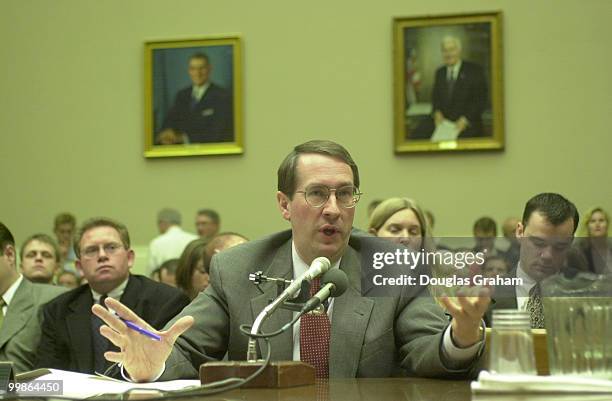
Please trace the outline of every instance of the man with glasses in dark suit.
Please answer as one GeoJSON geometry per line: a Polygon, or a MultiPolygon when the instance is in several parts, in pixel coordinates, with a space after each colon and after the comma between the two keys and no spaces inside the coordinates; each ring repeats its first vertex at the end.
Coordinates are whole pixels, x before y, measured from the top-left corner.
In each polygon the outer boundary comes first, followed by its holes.
{"type": "Polygon", "coordinates": [[[86,373],[103,372],[111,365],[104,358],[104,352],[117,349],[98,333],[102,322],[90,312],[93,304],[102,304],[105,298],[118,299],[149,321],[153,327],[161,328],[189,303],[189,299],[178,289],[153,281],[143,276],[129,274],[134,262],[135,254],[131,248],[128,230],[123,224],[106,218],[94,218],[85,222],[77,233],[77,239],[74,244],[77,268],[88,283],[70,291],[55,299],[44,307],[44,322],[42,326],[42,337],[38,350],[38,366],[86,373]]]}

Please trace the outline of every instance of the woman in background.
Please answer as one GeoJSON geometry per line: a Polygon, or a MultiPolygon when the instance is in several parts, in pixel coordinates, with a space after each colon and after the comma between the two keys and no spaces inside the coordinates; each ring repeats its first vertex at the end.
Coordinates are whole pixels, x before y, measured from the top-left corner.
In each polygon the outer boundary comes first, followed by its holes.
{"type": "Polygon", "coordinates": [[[400,198],[396,197],[387,199],[380,203],[374,210],[371,215],[368,228],[368,232],[376,236],[387,238],[397,243],[403,244],[413,250],[418,251],[422,249],[426,251],[434,251],[435,247],[433,242],[429,225],[422,210],[414,200],[407,198],[400,198]]]}
{"type": "Polygon", "coordinates": [[[579,237],[576,241],[575,247],[587,261],[588,269],[592,272],[599,274],[606,273],[612,273],[612,242],[608,237],[610,218],[608,213],[602,207],[596,207],[586,211],[580,230],[579,237]]]}
{"type": "Polygon", "coordinates": [[[204,239],[195,239],[186,246],[180,257],[176,272],[176,280],[177,286],[187,294],[190,299],[194,299],[197,295],[207,287],[209,282],[209,275],[204,266],[204,249],[207,243],[204,239]]]}

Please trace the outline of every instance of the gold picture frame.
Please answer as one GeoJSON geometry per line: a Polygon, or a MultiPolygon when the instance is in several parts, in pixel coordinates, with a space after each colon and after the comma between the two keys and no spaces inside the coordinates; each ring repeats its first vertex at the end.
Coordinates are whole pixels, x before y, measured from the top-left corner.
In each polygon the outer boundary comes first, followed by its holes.
{"type": "Polygon", "coordinates": [[[216,36],[197,39],[146,42],[144,46],[145,108],[145,120],[144,155],[148,158],[182,156],[243,154],[242,55],[240,36],[216,36]]]}
{"type": "Polygon", "coordinates": [[[503,150],[505,141],[503,102],[502,31],[502,12],[489,13],[395,18],[393,23],[394,49],[394,144],[396,153],[413,152],[441,152],[487,150],[503,150]]]}

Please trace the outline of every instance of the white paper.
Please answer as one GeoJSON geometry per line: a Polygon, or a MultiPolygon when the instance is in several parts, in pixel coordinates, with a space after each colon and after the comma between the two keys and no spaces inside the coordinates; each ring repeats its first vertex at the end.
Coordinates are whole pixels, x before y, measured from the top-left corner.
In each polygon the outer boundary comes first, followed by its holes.
{"type": "Polygon", "coordinates": [[[545,376],[509,374],[493,374],[486,371],[481,371],[478,377],[478,381],[471,382],[471,388],[474,393],[528,393],[557,394],[569,393],[592,394],[612,394],[612,380],[599,379],[595,379],[584,377],[561,375],[557,376],[545,376]]]}
{"type": "Polygon", "coordinates": [[[93,375],[60,370],[54,369],[50,369],[51,373],[42,376],[31,382],[51,380],[61,380],[63,384],[63,392],[62,396],[66,397],[82,399],[102,394],[120,394],[135,388],[144,388],[154,390],[179,390],[200,385],[200,380],[176,380],[163,382],[141,383],[135,383],[108,378],[93,375]]]}
{"type": "Polygon", "coordinates": [[[431,142],[455,141],[459,135],[459,131],[455,123],[445,119],[437,126],[431,138],[431,142]]]}

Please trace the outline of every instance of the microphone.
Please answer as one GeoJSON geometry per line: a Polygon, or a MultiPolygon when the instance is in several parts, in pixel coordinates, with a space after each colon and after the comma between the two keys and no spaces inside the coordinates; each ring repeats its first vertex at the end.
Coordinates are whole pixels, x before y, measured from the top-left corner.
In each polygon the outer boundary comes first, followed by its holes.
{"type": "Polygon", "coordinates": [[[315,309],[330,297],[337,297],[343,294],[346,290],[348,286],[348,279],[346,274],[339,269],[333,269],[324,274],[321,280],[321,288],[310,300],[306,302],[300,313],[302,315],[315,309]]]}
{"type": "MultiPolygon", "coordinates": [[[[306,272],[305,272],[296,279],[271,303],[264,308],[256,318],[251,329],[251,334],[257,334],[264,320],[269,316],[286,300],[294,296],[297,291],[301,289],[302,282],[306,281],[310,282],[315,278],[328,271],[331,265],[330,260],[324,257],[315,258],[306,272]]],[[[247,351],[247,361],[252,362],[257,361],[256,342],[255,338],[251,337],[249,340],[247,351]]]]}
{"type": "Polygon", "coordinates": [[[315,278],[327,272],[330,268],[331,264],[330,260],[324,257],[319,257],[314,259],[307,271],[305,272],[291,283],[281,294],[277,299],[279,299],[283,301],[294,296],[301,288],[303,281],[311,282],[315,278]]]}

